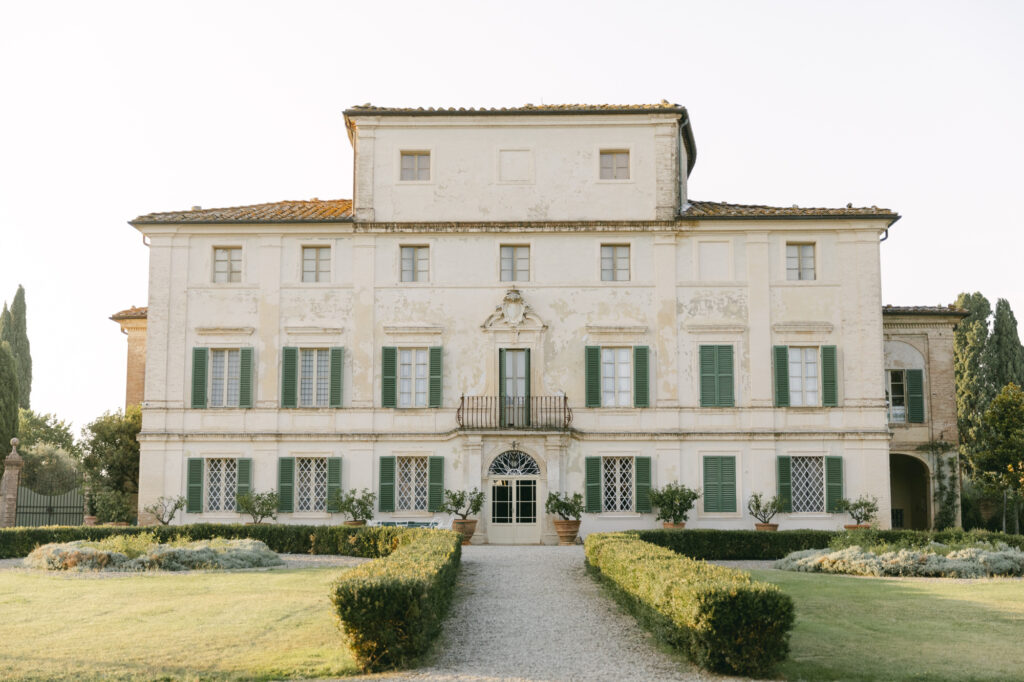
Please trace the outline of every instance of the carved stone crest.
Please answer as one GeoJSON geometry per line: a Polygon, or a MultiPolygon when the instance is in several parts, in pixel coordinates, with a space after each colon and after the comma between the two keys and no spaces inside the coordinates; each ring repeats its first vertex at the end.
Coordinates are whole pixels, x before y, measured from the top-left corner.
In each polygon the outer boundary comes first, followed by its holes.
{"type": "Polygon", "coordinates": [[[508,289],[501,303],[487,319],[481,327],[485,330],[511,329],[517,333],[521,330],[543,331],[547,327],[526,303],[520,291],[516,289],[508,289]]]}
{"type": "Polygon", "coordinates": [[[516,289],[510,289],[506,294],[500,307],[506,324],[516,327],[522,324],[526,310],[526,306],[523,298],[520,292],[516,289]]]}

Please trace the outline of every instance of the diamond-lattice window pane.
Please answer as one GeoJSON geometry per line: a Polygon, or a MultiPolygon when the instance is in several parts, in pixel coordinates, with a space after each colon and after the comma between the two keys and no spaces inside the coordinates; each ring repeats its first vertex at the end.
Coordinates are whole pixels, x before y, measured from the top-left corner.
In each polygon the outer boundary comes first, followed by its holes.
{"type": "Polygon", "coordinates": [[[791,462],[792,500],[792,512],[824,512],[824,461],[822,457],[792,457],[791,462]]]}
{"type": "Polygon", "coordinates": [[[399,457],[398,462],[398,510],[427,510],[428,475],[427,457],[399,457]]]}
{"type": "Polygon", "coordinates": [[[329,351],[325,349],[317,350],[317,360],[316,403],[317,407],[324,407],[328,405],[329,397],[329,381],[330,377],[329,360],[329,351]]]}
{"type": "Polygon", "coordinates": [[[223,460],[214,459],[208,461],[208,511],[219,511],[221,507],[222,471],[222,466],[223,460]]]}
{"type": "Polygon", "coordinates": [[[603,482],[604,486],[603,505],[604,511],[630,511],[632,507],[632,458],[624,457],[610,457],[603,460],[603,482]]]}
{"type": "Polygon", "coordinates": [[[312,507],[311,500],[312,476],[312,460],[301,458],[296,461],[297,466],[296,477],[296,510],[300,512],[305,511],[310,511],[312,507]]]}

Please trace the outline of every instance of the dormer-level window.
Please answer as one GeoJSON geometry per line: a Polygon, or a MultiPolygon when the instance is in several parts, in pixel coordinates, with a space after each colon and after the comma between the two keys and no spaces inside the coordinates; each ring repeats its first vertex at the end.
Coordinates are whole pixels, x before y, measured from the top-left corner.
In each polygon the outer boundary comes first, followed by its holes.
{"type": "Polygon", "coordinates": [[[793,281],[810,280],[815,280],[815,249],[814,244],[786,243],[786,258],[787,280],[793,281]]]}
{"type": "Polygon", "coordinates": [[[601,150],[600,155],[600,179],[605,180],[628,180],[630,177],[629,158],[630,155],[628,150],[601,150]]]}
{"type": "Polygon", "coordinates": [[[401,154],[401,168],[400,179],[403,181],[430,181],[430,151],[403,151],[401,154]]]}
{"type": "Polygon", "coordinates": [[[239,247],[219,247],[214,249],[214,283],[236,283],[241,282],[242,256],[242,249],[239,247]]]}

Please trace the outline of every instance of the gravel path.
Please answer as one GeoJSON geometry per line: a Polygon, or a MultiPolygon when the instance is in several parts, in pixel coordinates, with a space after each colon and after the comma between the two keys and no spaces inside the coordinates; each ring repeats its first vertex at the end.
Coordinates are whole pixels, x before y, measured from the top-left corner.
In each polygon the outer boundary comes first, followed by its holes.
{"type": "Polygon", "coordinates": [[[632,616],[625,613],[584,570],[582,547],[510,546],[465,546],[456,600],[445,623],[438,651],[427,667],[396,675],[374,676],[374,679],[439,680],[464,682],[490,680],[682,680],[723,679],[700,671],[656,648],[649,634],[638,625],[632,616]]]}

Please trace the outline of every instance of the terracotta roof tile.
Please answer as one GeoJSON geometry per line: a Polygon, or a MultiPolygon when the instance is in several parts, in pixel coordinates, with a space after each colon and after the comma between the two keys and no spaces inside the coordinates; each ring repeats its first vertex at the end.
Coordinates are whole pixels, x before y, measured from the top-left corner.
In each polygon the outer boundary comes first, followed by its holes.
{"type": "Polygon", "coordinates": [[[959,308],[952,304],[947,305],[931,306],[903,306],[883,305],[883,314],[899,314],[922,315],[953,315],[966,316],[970,314],[968,310],[959,308]]]}
{"type": "Polygon", "coordinates": [[[116,321],[127,319],[140,319],[147,318],[148,314],[148,307],[139,307],[133,306],[128,309],[123,310],[112,315],[109,319],[116,321]]]}
{"type": "Polygon", "coordinates": [[[543,104],[539,105],[529,104],[518,107],[483,107],[479,108],[451,107],[384,107],[367,104],[354,106],[344,112],[346,116],[354,114],[374,115],[469,115],[552,113],[637,113],[652,112],[685,113],[686,109],[681,105],[663,100],[659,103],[651,104],[543,104]]]}
{"type": "Polygon", "coordinates": [[[732,218],[777,216],[782,217],[805,216],[876,216],[897,217],[896,213],[888,209],[876,207],[854,207],[850,205],[843,208],[824,208],[791,206],[787,207],[778,207],[759,205],[747,205],[718,202],[691,201],[688,208],[680,214],[684,218],[732,218]]]}
{"type": "Polygon", "coordinates": [[[327,222],[350,221],[352,216],[352,202],[348,199],[322,200],[314,198],[310,200],[288,201],[225,208],[203,209],[197,207],[187,211],[153,213],[141,216],[129,222],[134,225],[140,224],[181,223],[236,223],[327,222]]]}

